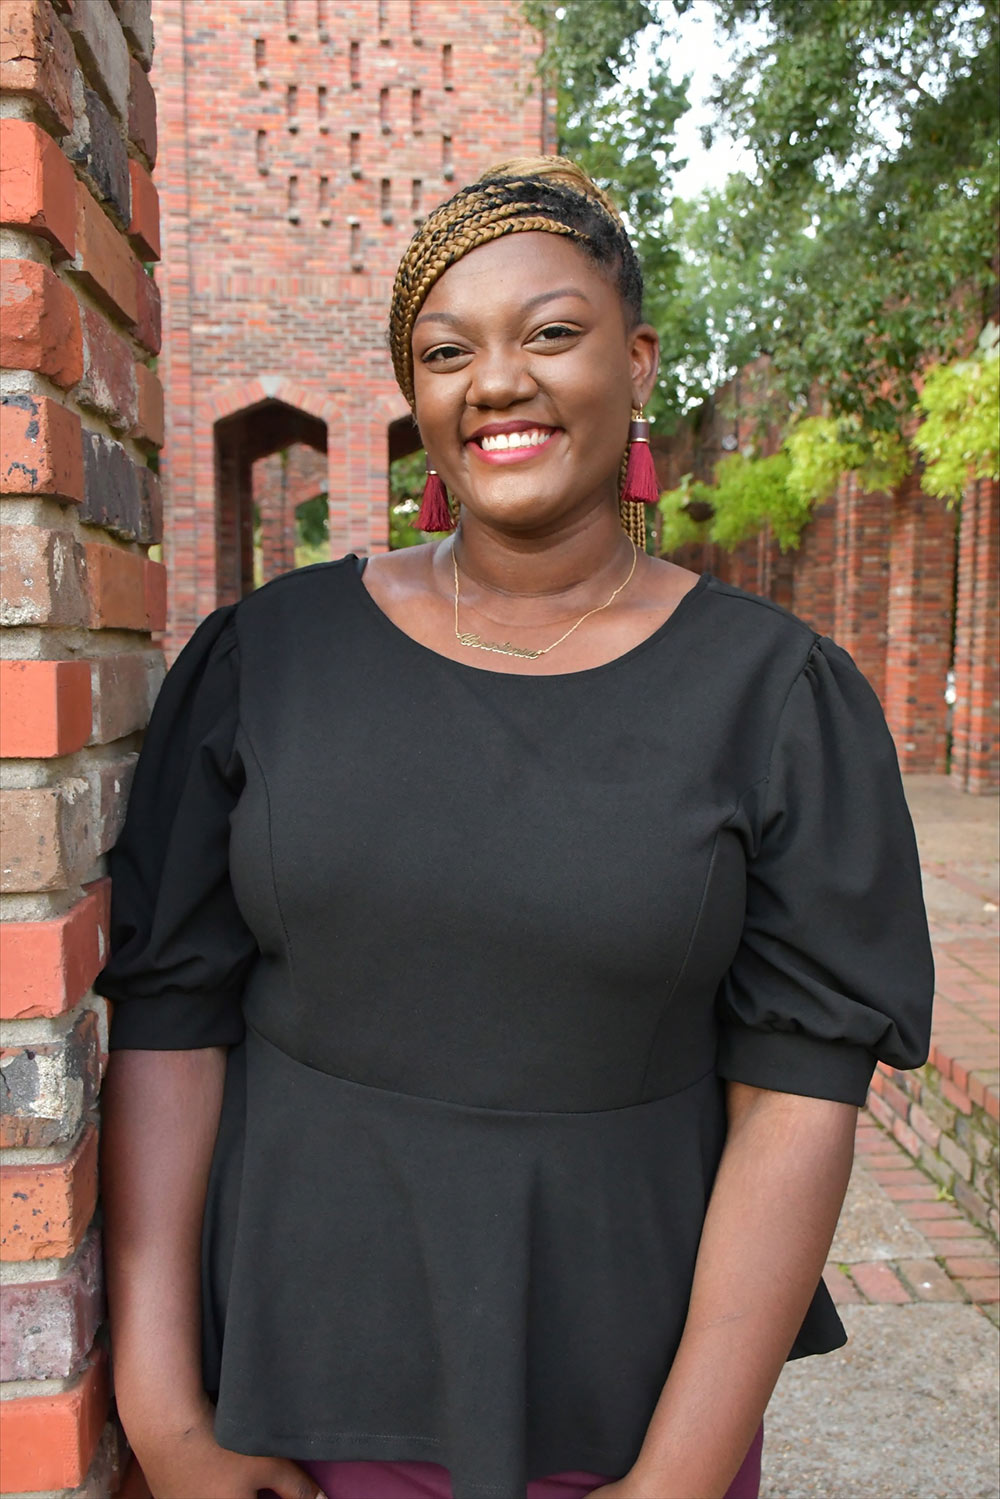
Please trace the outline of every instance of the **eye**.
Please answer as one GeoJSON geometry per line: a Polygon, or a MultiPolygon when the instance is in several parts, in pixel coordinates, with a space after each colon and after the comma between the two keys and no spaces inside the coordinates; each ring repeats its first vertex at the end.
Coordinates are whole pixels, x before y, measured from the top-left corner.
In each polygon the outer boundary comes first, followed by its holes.
{"type": "Polygon", "coordinates": [[[555,342],[577,336],[581,330],[569,325],[556,323],[545,325],[532,338],[545,342],[555,342]]]}
{"type": "Polygon", "coordinates": [[[422,363],[429,364],[450,361],[465,355],[467,351],[457,346],[444,344],[436,346],[421,356],[422,363]]]}

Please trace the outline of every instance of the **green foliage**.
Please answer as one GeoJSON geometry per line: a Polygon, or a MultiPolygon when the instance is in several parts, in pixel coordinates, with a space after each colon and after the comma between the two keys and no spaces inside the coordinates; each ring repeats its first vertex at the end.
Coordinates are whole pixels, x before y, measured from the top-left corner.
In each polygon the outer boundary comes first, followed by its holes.
{"type": "Polygon", "coordinates": [[[954,499],[969,473],[997,472],[996,358],[959,361],[971,329],[982,324],[994,284],[1000,125],[1000,11],[963,0],[713,0],[716,21],[729,34],[736,60],[715,86],[718,129],[748,144],[755,166],[693,202],[672,200],[673,133],[685,95],[655,62],[648,88],[628,89],[621,82],[640,45],[665,59],[674,20],[692,7],[686,0],[524,0],[524,13],[544,34],[542,74],[556,81],[559,148],[577,159],[622,204],[644,266],[648,316],[660,333],[663,362],[650,412],[667,424],[764,355],[778,426],[822,396],[825,416],[790,421],[783,460],[760,473],[761,459],[724,460],[714,486],[687,481],[661,500],[662,545],[669,550],[707,534],[728,547],[768,519],[783,545],[794,545],[810,505],[832,493],[843,471],[855,472],[864,489],[892,488],[908,470],[903,438],[919,396],[926,419],[916,442],[928,464],[927,489],[954,499]],[[697,500],[714,506],[712,522],[693,522],[686,507],[697,500]]]}
{"type": "Polygon", "coordinates": [[[389,472],[389,486],[390,498],[394,504],[408,500],[416,500],[418,508],[425,480],[426,470],[426,457],[423,448],[413,453],[391,462],[389,472]]]}
{"type": "Polygon", "coordinates": [[[298,545],[313,549],[328,545],[329,536],[328,521],[328,495],[324,492],[314,496],[298,505],[295,512],[297,539],[298,545]]]}
{"type": "Polygon", "coordinates": [[[667,555],[690,543],[703,540],[706,532],[705,523],[694,520],[688,510],[689,502],[710,502],[714,492],[712,487],[694,480],[690,473],[682,478],[679,488],[662,493],[658,504],[661,520],[658,548],[661,553],[667,555]]]}
{"type": "Polygon", "coordinates": [[[980,339],[976,357],[935,366],[928,371],[917,403],[925,418],[913,441],[926,463],[921,485],[927,492],[948,500],[950,506],[959,499],[970,478],[1000,478],[1000,351],[997,325],[990,323],[980,339]]]}
{"type": "Polygon", "coordinates": [[[788,480],[793,460],[784,451],[763,458],[734,453],[716,463],[714,484],[706,484],[686,475],[677,489],[664,494],[659,502],[662,517],[661,550],[668,553],[690,541],[705,539],[731,551],[768,525],[783,552],[796,547],[811,511],[812,501],[790,487],[788,480]],[[711,513],[703,522],[693,519],[687,507],[711,506],[711,513]]]}
{"type": "Polygon", "coordinates": [[[782,552],[797,548],[815,503],[831,495],[844,471],[856,471],[865,489],[892,487],[902,478],[908,461],[904,446],[892,433],[873,442],[855,425],[853,432],[845,423],[826,418],[804,418],[794,426],[780,452],[764,457],[735,453],[720,460],[715,467],[715,483],[706,484],[686,475],[677,489],[664,493],[659,503],[662,521],[661,550],[668,553],[693,540],[706,539],[729,551],[768,527],[782,552]],[[703,522],[692,519],[691,507],[711,506],[711,513],[703,522]]]}
{"type": "MultiPolygon", "coordinates": [[[[614,198],[627,222],[643,268],[645,284],[645,316],[660,330],[676,304],[680,258],[668,231],[669,185],[673,172],[683,164],[672,157],[672,139],[678,119],[687,107],[686,84],[674,85],[665,66],[654,68],[646,86],[633,89],[622,84],[623,73],[633,60],[639,41],[665,36],[659,5],[650,0],[523,0],[525,17],[544,35],[545,49],[538,70],[547,81],[555,80],[558,150],[580,164],[614,198]]],[[[677,411],[674,383],[666,360],[646,412],[654,422],[677,411]]]]}
{"type": "Polygon", "coordinates": [[[315,563],[326,562],[330,560],[330,549],[328,539],[321,542],[309,543],[298,542],[294,548],[295,566],[297,568],[311,565],[315,563]]]}
{"type": "Polygon", "coordinates": [[[294,550],[295,566],[300,567],[330,560],[328,494],[324,491],[299,504],[295,511],[295,522],[296,538],[294,550]]]}
{"type": "Polygon", "coordinates": [[[864,492],[894,489],[909,471],[910,461],[903,440],[897,432],[866,431],[857,419],[812,416],[796,421],[786,435],[784,445],[791,461],[787,482],[791,491],[809,503],[828,499],[834,492],[842,474],[854,472],[864,492]]]}
{"type": "Polygon", "coordinates": [[[579,161],[622,202],[637,240],[648,287],[648,315],[662,336],[662,373],[651,409],[663,419],[685,411],[750,361],[767,353],[773,379],[790,402],[809,397],[818,384],[833,417],[853,416],[869,434],[898,430],[915,401],[920,372],[929,358],[948,363],[959,354],[970,325],[981,321],[992,281],[998,196],[1000,18],[997,8],[952,0],[809,0],[714,0],[713,12],[735,47],[735,63],[715,87],[719,129],[747,142],[756,167],[693,203],[671,202],[670,181],[677,166],[670,140],[684,97],[656,65],[647,89],[625,90],[619,84],[640,43],[666,58],[674,19],[692,7],[687,0],[527,0],[524,12],[544,35],[543,73],[556,79],[559,146],[579,161]]]}
{"type": "Polygon", "coordinates": [[[789,488],[787,481],[791,464],[787,453],[780,452],[763,458],[733,454],[719,461],[716,467],[716,485],[712,502],[716,510],[708,529],[711,540],[730,551],[769,524],[783,552],[798,545],[801,530],[809,518],[811,503],[789,488]]]}
{"type": "Polygon", "coordinates": [[[545,79],[555,78],[565,94],[564,108],[582,110],[615,85],[634,59],[638,37],[650,26],[661,27],[655,0],[567,0],[524,0],[522,9],[526,19],[543,37],[544,50],[539,69],[545,79]]]}
{"type": "Polygon", "coordinates": [[[818,381],[834,416],[855,415],[869,431],[896,429],[914,403],[918,373],[928,357],[953,358],[981,311],[993,274],[997,194],[1000,32],[997,9],[951,0],[902,5],[882,0],[715,0],[715,13],[736,44],[736,66],[717,86],[718,117],[728,133],[746,138],[757,167],[679,217],[689,262],[686,287],[705,287],[706,315],[722,344],[726,372],[765,351],[788,396],[804,397],[818,381]]]}

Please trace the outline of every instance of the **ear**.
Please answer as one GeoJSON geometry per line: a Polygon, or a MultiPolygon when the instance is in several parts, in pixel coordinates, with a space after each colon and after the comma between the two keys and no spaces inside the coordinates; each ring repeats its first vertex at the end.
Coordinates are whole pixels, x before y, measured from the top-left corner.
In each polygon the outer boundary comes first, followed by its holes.
{"type": "Polygon", "coordinates": [[[654,388],[659,362],[659,339],[656,331],[649,323],[640,323],[629,333],[629,355],[633,404],[637,407],[644,406],[648,401],[654,388]]]}

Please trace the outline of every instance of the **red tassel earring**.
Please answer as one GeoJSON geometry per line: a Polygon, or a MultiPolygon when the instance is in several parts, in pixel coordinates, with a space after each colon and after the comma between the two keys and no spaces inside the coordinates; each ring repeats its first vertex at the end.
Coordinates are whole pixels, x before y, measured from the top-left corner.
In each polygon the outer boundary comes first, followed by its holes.
{"type": "Polygon", "coordinates": [[[446,486],[427,459],[427,476],[420,509],[415,522],[415,528],[424,532],[440,532],[453,530],[455,525],[448,502],[446,486]]]}
{"type": "Polygon", "coordinates": [[[644,418],[641,408],[633,408],[629,431],[629,448],[622,500],[655,505],[659,499],[659,486],[650,447],[650,422],[644,418]]]}

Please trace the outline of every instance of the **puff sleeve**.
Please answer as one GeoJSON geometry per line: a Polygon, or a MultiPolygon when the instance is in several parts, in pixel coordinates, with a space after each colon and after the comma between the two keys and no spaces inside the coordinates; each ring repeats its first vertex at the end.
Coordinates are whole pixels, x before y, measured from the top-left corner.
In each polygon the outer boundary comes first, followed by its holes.
{"type": "Polygon", "coordinates": [[[109,1045],[113,1049],[184,1049],[237,1043],[244,1033],[240,995],[257,954],[256,943],[237,906],[229,876],[229,818],[243,784],[242,765],[234,745],[238,712],[238,644],[232,604],[213,611],[199,626],[167,674],[155,704],[136,769],[123,830],[109,857],[112,881],[110,956],[94,987],[113,1002],[109,1045]]]}
{"type": "Polygon", "coordinates": [[[722,1077],[769,1089],[863,1105],[877,1059],[907,1069],[924,1063],[929,1052],[933,967],[914,831],[903,792],[894,745],[875,692],[847,653],[825,636],[815,642],[784,703],[760,795],[756,844],[748,858],[746,913],[740,945],[719,990],[720,1044],[717,1069],[722,1077]]]}

